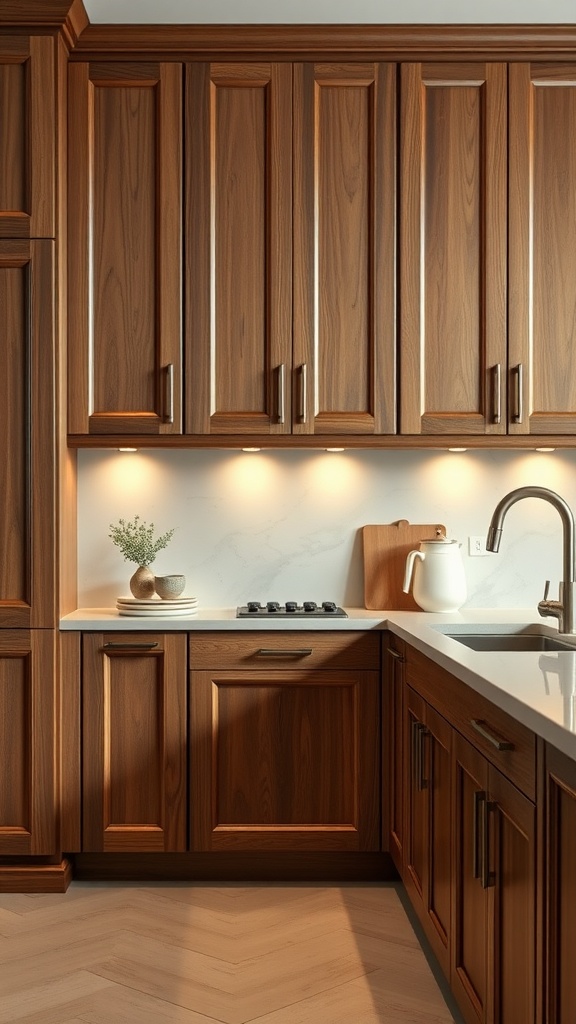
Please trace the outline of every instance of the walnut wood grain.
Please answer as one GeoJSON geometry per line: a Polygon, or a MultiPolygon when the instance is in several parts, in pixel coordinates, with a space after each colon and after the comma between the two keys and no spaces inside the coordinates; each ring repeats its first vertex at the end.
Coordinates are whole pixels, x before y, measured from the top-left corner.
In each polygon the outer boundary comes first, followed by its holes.
{"type": "Polygon", "coordinates": [[[368,633],[283,630],[280,621],[279,632],[270,631],[260,632],[250,630],[248,635],[212,632],[204,634],[194,632],[189,635],[189,662],[191,669],[226,669],[285,668],[288,664],[292,667],[364,669],[371,671],[379,669],[380,639],[378,635],[368,633]],[[262,648],[279,650],[277,659],[268,655],[264,658],[258,653],[262,648]],[[281,652],[307,651],[291,659],[281,652]]]}
{"type": "Polygon", "coordinates": [[[395,261],[395,168],[396,164],[395,93],[396,71],[393,65],[378,63],[315,64],[294,65],[294,372],[293,433],[393,433],[396,429],[395,261]],[[306,394],[300,394],[302,366],[306,367],[306,394]]]}
{"type": "Polygon", "coordinates": [[[576,902],[574,863],[576,855],[576,767],[573,761],[547,744],[545,753],[546,761],[546,816],[545,837],[547,918],[545,927],[547,950],[545,998],[548,1021],[567,1024],[576,1017],[576,978],[573,961],[576,926],[572,910],[576,902]]]}
{"type": "Polygon", "coordinates": [[[506,368],[506,68],[504,64],[406,64],[402,66],[401,121],[400,267],[402,304],[399,347],[402,355],[400,429],[402,433],[500,434],[506,431],[506,400],[503,392],[501,422],[495,422],[491,372],[497,363],[506,368]]]}
{"type": "Polygon", "coordinates": [[[59,632],[59,651],[60,655],[59,682],[60,689],[59,710],[60,715],[59,732],[60,791],[59,796],[59,818],[60,848],[69,853],[81,851],[81,818],[82,814],[81,771],[81,714],[82,692],[81,657],[81,634],[73,632],[59,632]]]}
{"type": "Polygon", "coordinates": [[[69,95],[69,311],[71,336],[76,340],[69,350],[69,425],[76,432],[172,433],[181,431],[181,71],[179,64],[112,65],[105,63],[71,67],[69,95]],[[168,366],[174,371],[174,406],[170,411],[166,396],[168,366]]]}

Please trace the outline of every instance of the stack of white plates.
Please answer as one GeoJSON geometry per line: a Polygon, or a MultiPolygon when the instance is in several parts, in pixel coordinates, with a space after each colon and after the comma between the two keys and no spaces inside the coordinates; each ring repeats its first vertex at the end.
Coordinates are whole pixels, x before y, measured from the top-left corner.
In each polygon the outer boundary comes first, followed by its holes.
{"type": "Polygon", "coordinates": [[[170,600],[163,600],[159,598],[141,599],[129,597],[118,597],[116,606],[120,615],[147,617],[172,617],[176,615],[191,616],[196,615],[198,604],[198,599],[194,597],[181,597],[170,600]]]}

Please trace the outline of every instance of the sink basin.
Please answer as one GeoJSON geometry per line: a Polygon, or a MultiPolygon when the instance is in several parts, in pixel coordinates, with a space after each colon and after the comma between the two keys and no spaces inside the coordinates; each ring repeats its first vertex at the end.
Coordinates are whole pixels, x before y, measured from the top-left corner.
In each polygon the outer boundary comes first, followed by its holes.
{"type": "Polygon", "coordinates": [[[444,635],[476,651],[495,652],[525,652],[576,651],[576,637],[574,644],[552,637],[537,633],[493,633],[445,633],[444,635]]]}

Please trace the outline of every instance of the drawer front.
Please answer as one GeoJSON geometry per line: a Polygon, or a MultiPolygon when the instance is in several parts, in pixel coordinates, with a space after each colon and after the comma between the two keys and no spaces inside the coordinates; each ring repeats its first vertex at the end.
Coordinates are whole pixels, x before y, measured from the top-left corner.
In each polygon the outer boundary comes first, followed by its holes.
{"type": "Polygon", "coordinates": [[[412,648],[407,648],[406,681],[434,707],[497,768],[524,793],[531,799],[535,801],[536,789],[536,738],[534,733],[461,681],[412,648]]]}
{"type": "Polygon", "coordinates": [[[323,668],[332,667],[371,670],[378,670],[380,662],[380,633],[286,631],[244,633],[230,632],[222,633],[190,634],[189,643],[190,667],[194,669],[248,669],[276,667],[289,668],[323,668]]]}

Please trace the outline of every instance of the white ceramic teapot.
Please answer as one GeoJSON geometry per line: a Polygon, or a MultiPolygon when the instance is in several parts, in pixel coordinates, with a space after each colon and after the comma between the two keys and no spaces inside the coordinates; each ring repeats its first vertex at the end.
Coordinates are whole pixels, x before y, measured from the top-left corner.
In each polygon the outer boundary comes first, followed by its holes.
{"type": "Polygon", "coordinates": [[[424,611],[439,612],[457,611],[465,602],[467,594],[466,583],[459,542],[442,537],[420,541],[420,550],[413,550],[407,556],[403,591],[408,594],[413,577],[413,596],[416,602],[424,611]]]}

